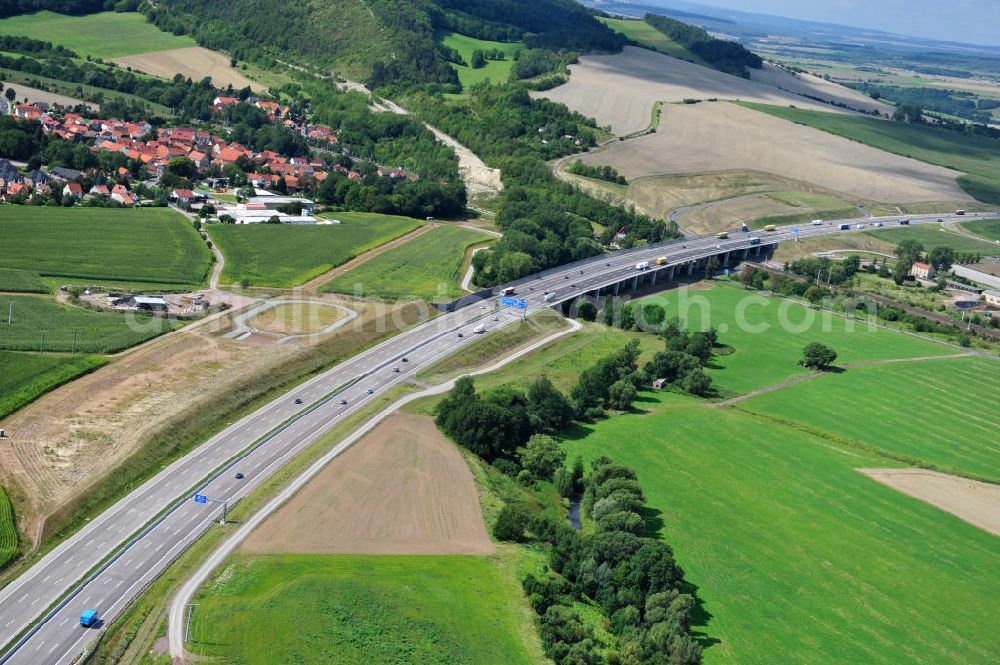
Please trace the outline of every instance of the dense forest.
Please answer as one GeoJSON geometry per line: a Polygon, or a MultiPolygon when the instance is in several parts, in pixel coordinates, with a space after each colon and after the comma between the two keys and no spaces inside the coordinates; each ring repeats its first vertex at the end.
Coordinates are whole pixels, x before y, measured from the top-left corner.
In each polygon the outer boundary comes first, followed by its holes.
{"type": "Polygon", "coordinates": [[[370,0],[365,3],[343,0],[299,4],[270,0],[161,0],[156,6],[144,9],[155,24],[167,31],[192,35],[207,48],[227,51],[238,58],[268,65],[280,60],[337,70],[348,76],[365,80],[371,87],[396,90],[437,83],[452,91],[458,91],[458,78],[435,37],[438,32],[452,30],[478,37],[508,41],[524,40],[529,47],[556,50],[618,50],[625,40],[595,19],[586,9],[571,0],[537,0],[529,4],[512,0],[412,0],[402,3],[391,0],[370,0]]]}
{"type": "Polygon", "coordinates": [[[738,43],[717,39],[702,29],[661,15],[647,13],[644,18],[646,22],[670,39],[678,43],[707,62],[720,71],[748,78],[748,68],[760,69],[764,64],[761,58],[738,43]]]}
{"type": "Polygon", "coordinates": [[[134,9],[134,1],[128,0],[0,0],[0,17],[10,16],[42,10],[47,10],[65,14],[79,15],[115,9],[117,5],[132,5],[131,9],[134,9]]]}

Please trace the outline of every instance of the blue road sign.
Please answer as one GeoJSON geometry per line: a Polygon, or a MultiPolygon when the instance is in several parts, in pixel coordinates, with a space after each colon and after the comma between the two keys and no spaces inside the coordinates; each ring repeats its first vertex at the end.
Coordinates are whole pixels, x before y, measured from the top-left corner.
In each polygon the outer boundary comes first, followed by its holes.
{"type": "Polygon", "coordinates": [[[196,494],[194,497],[194,501],[197,503],[201,503],[203,504],[207,503],[208,497],[205,495],[196,494]]]}
{"type": "Polygon", "coordinates": [[[519,299],[507,297],[501,297],[499,301],[501,305],[515,308],[520,309],[526,309],[526,301],[519,299]]]}
{"type": "Polygon", "coordinates": [[[791,232],[795,233],[799,233],[799,228],[795,227],[794,226],[791,230],[791,232]]]}

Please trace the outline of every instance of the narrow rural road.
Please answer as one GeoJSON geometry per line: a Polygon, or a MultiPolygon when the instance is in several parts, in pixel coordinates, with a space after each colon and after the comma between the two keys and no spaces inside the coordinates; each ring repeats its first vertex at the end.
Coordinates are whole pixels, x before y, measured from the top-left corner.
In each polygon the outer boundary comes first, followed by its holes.
{"type": "MultiPolygon", "coordinates": [[[[818,371],[803,375],[732,398],[711,404],[712,408],[729,406],[757,396],[777,391],[793,385],[807,381],[831,373],[829,372],[818,371]]],[[[957,358],[980,355],[986,357],[994,357],[990,355],[972,351],[965,353],[903,358],[886,359],[848,363],[836,366],[836,369],[847,370],[845,369],[898,363],[904,363],[957,358]]]]}
{"type": "MultiPolygon", "coordinates": [[[[404,397],[380,412],[358,428],[347,438],[317,460],[240,526],[238,530],[217,549],[209,557],[183,585],[171,602],[168,618],[168,642],[172,663],[185,663],[187,656],[184,644],[185,612],[191,601],[210,576],[241,543],[267,518],[321,471],[327,464],[360,439],[381,422],[408,403],[424,397],[441,394],[451,389],[455,383],[454,379],[444,383],[404,397]]],[[[492,372],[564,336],[578,331],[582,326],[576,320],[566,319],[571,327],[555,333],[516,352],[488,367],[468,374],[474,376],[492,372]]]]}
{"type": "MultiPolygon", "coordinates": [[[[463,290],[468,292],[472,292],[471,281],[475,271],[474,265],[470,259],[470,264],[466,273],[460,285],[463,290]]],[[[472,258],[480,251],[487,248],[485,247],[479,247],[472,250],[472,258]]]]}
{"type": "Polygon", "coordinates": [[[220,277],[225,264],[225,260],[224,256],[217,246],[213,242],[211,249],[215,258],[215,263],[210,277],[209,288],[214,291],[218,291],[220,277]]]}

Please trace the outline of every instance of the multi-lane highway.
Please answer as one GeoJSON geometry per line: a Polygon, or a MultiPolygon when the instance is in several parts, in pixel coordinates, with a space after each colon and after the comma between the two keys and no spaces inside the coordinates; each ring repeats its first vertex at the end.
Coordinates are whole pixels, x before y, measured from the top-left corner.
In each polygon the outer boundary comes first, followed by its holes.
{"type": "MultiPolygon", "coordinates": [[[[487,333],[519,318],[520,311],[492,309],[495,299],[429,320],[323,373],[233,424],[155,476],[100,515],[0,591],[0,643],[8,647],[0,662],[37,665],[72,662],[100,632],[79,626],[79,616],[84,609],[95,608],[105,622],[110,621],[218,518],[222,507],[219,503],[200,504],[190,500],[195,491],[217,501],[236,502],[325,432],[390,389],[478,337],[475,330],[484,325],[487,333]]],[[[526,301],[528,313],[634,277],[637,263],[650,262],[650,271],[666,270],[715,255],[751,249],[778,241],[842,232],[837,221],[817,226],[803,225],[796,234],[788,226],[772,232],[734,233],[722,240],[711,237],[687,238],[658,245],[614,252],[551,270],[513,283],[519,297],[526,301]],[[659,256],[668,259],[665,266],[654,265],[659,256]]],[[[897,217],[846,220],[852,233],[876,223],[894,224],[897,217]]],[[[913,225],[964,219],[950,215],[910,216],[913,225]]]]}

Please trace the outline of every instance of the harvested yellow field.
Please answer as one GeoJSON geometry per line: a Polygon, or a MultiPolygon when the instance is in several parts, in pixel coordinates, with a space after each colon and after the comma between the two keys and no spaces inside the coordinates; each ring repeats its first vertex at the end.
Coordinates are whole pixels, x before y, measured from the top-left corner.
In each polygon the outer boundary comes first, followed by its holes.
{"type": "MultiPolygon", "coordinates": [[[[602,126],[610,126],[613,132],[620,135],[638,131],[648,126],[655,102],[679,102],[687,98],[756,101],[779,105],[793,104],[799,107],[836,112],[839,108],[808,99],[796,93],[803,92],[822,98],[828,97],[841,101],[860,95],[831,84],[820,86],[805,77],[796,77],[781,69],[773,68],[757,73],[760,80],[747,80],[641,48],[627,47],[620,54],[582,56],[578,64],[570,66],[571,74],[569,82],[550,90],[532,94],[566,104],[571,109],[593,118],[602,126]]],[[[859,100],[851,106],[862,107],[865,102],[859,100]]],[[[869,105],[876,103],[866,98],[869,105]]]]}
{"type": "Polygon", "coordinates": [[[146,53],[113,59],[115,63],[149,74],[171,79],[177,72],[196,81],[208,76],[216,86],[223,87],[230,85],[238,89],[248,86],[259,92],[265,90],[265,86],[250,80],[237,70],[231,67],[229,58],[219,53],[198,46],[194,46],[146,53]]]}
{"type": "Polygon", "coordinates": [[[657,216],[663,216],[673,209],[686,206],[759,192],[774,191],[816,191],[821,188],[800,181],[755,171],[724,171],[709,173],[649,176],[632,180],[628,187],[628,197],[637,207],[657,216]]]}
{"type": "Polygon", "coordinates": [[[873,99],[867,95],[855,90],[807,73],[794,73],[765,61],[763,69],[750,71],[751,80],[799,95],[808,95],[838,104],[843,104],[853,109],[868,112],[876,110],[883,114],[892,112],[893,107],[873,99]]]}
{"type": "Polygon", "coordinates": [[[609,164],[630,180],[653,175],[755,170],[802,181],[857,198],[888,202],[968,201],[970,197],[954,182],[959,172],[895,155],[827,133],[792,123],[730,103],[717,102],[692,105],[665,105],[659,131],[633,140],[611,143],[604,149],[584,156],[582,161],[594,165],[609,164]]]}
{"type": "Polygon", "coordinates": [[[14,90],[15,97],[15,101],[19,103],[26,99],[30,102],[44,102],[50,104],[60,104],[66,106],[73,106],[77,104],[84,104],[96,110],[100,110],[100,105],[92,102],[88,102],[75,98],[15,83],[11,83],[4,86],[4,93],[7,90],[14,90]]]}

